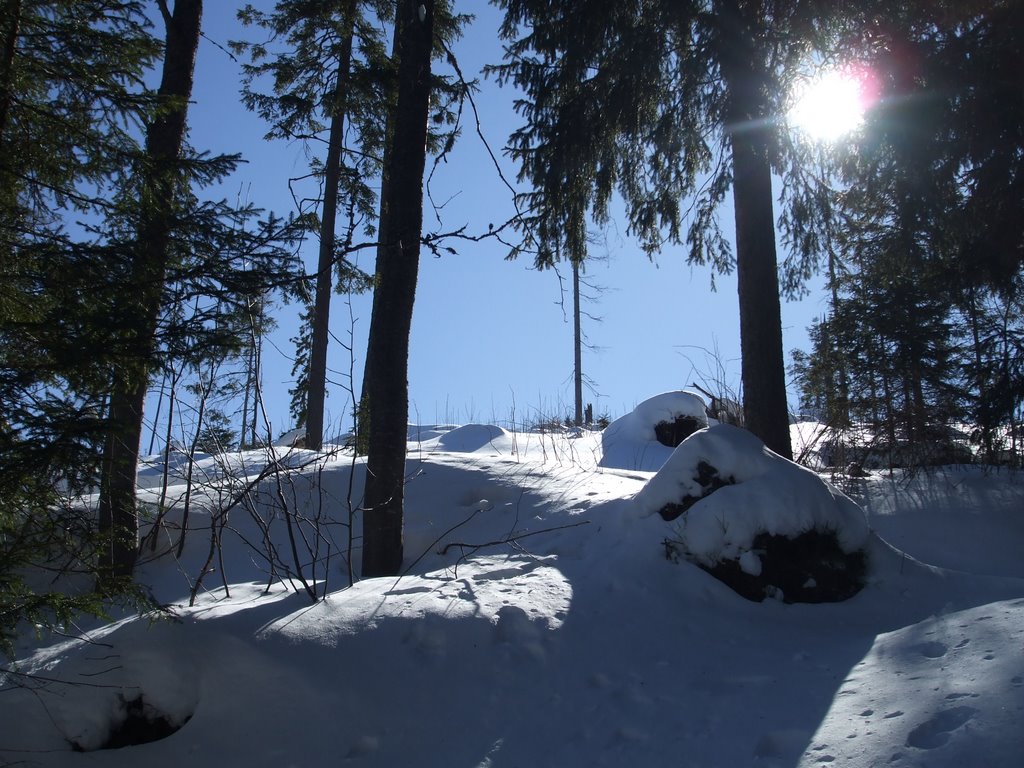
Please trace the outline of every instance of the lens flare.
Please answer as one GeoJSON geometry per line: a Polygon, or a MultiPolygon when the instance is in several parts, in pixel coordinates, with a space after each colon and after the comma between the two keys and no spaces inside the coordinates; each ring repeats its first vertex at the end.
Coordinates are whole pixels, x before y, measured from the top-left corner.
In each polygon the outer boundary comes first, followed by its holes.
{"type": "Polygon", "coordinates": [[[787,117],[789,124],[814,140],[832,142],[854,131],[863,123],[866,111],[878,100],[878,89],[876,80],[871,71],[865,67],[849,66],[839,69],[830,70],[804,82],[796,91],[787,117]]]}

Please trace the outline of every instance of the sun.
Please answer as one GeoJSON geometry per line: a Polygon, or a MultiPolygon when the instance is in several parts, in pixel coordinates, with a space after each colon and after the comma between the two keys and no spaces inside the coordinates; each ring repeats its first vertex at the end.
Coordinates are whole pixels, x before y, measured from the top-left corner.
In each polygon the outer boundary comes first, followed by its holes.
{"type": "Polygon", "coordinates": [[[789,124],[813,140],[832,142],[854,131],[863,123],[865,114],[876,98],[869,73],[848,67],[828,71],[804,82],[794,93],[793,104],[787,115],[789,124]]]}

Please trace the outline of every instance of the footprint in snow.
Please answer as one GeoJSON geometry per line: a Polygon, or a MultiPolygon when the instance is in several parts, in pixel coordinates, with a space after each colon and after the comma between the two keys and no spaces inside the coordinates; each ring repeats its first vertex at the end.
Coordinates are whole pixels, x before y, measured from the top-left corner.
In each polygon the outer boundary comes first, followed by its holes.
{"type": "Polygon", "coordinates": [[[542,632],[523,609],[516,606],[506,605],[499,609],[493,621],[495,630],[495,639],[499,644],[535,661],[544,661],[546,654],[542,641],[542,632]]]}
{"type": "Polygon", "coordinates": [[[907,737],[906,745],[917,749],[928,750],[939,748],[947,743],[951,737],[951,733],[971,720],[978,710],[974,708],[965,706],[950,709],[940,712],[912,729],[907,737]]]}
{"type": "Polygon", "coordinates": [[[937,641],[928,641],[917,645],[912,648],[927,658],[941,658],[947,653],[948,649],[946,645],[937,641]]]}
{"type": "Polygon", "coordinates": [[[952,693],[944,697],[948,700],[955,700],[963,698],[975,698],[979,697],[979,694],[973,693],[952,693]]]}

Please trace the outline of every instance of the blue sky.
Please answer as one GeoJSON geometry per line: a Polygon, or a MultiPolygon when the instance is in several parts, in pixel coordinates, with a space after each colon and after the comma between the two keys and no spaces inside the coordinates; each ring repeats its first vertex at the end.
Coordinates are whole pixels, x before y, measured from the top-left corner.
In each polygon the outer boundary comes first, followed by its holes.
{"type": "MultiPolygon", "coordinates": [[[[553,271],[536,272],[527,261],[509,262],[500,242],[453,243],[459,253],[438,258],[423,253],[412,333],[410,367],[410,422],[530,421],[538,416],[565,416],[572,411],[572,341],[571,300],[553,271]]],[[[583,369],[593,386],[584,396],[598,414],[620,415],[653,394],[704,381],[739,388],[739,331],[735,279],[717,275],[717,292],[712,292],[710,270],[686,265],[683,248],[667,248],[652,262],[626,233],[621,219],[599,234],[603,242],[592,254],[607,259],[589,264],[585,277],[606,289],[585,309],[603,321],[583,321],[593,350],[584,350],[583,369]]],[[[235,0],[206,3],[203,41],[197,62],[196,87],[190,116],[192,145],[215,152],[241,152],[246,161],[220,192],[283,214],[294,209],[287,181],[308,171],[302,146],[262,140],[267,127],[239,103],[239,66],[213,44],[260,34],[235,21],[235,0]]],[[[446,205],[435,214],[428,201],[424,219],[427,230],[449,230],[466,224],[472,233],[504,221],[512,211],[510,191],[503,185],[470,121],[449,160],[437,169],[430,188],[433,199],[446,205]]],[[[336,343],[331,348],[327,423],[346,430],[351,424],[351,406],[346,387],[351,363],[358,392],[370,312],[370,296],[334,297],[330,328],[343,341],[353,338],[354,360],[336,343]]],[[[287,409],[292,347],[289,339],[296,331],[300,307],[285,304],[276,311],[279,327],[265,350],[263,378],[268,412],[276,435],[290,426],[287,409]]],[[[500,59],[499,11],[481,1],[461,3],[461,8],[478,16],[454,51],[467,78],[500,59]]],[[[514,93],[482,78],[477,100],[483,131],[497,154],[519,119],[512,107],[514,93]]],[[[825,310],[824,298],[816,288],[806,300],[782,304],[785,351],[807,346],[806,326],[825,310]]],[[[302,250],[308,264],[316,263],[315,239],[302,250]]],[[[732,229],[731,205],[720,211],[726,232],[732,229]]],[[[372,253],[365,251],[361,265],[372,271],[372,253]]],[[[513,180],[516,168],[505,161],[504,173],[513,180]]],[[[563,268],[564,287],[569,290],[569,270],[563,268]]]]}

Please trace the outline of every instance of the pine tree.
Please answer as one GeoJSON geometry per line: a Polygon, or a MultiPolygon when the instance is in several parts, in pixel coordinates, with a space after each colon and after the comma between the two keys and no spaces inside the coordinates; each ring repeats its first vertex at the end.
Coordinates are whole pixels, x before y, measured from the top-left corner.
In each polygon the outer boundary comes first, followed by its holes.
{"type": "MultiPolygon", "coordinates": [[[[98,288],[113,261],[112,251],[87,230],[69,233],[65,220],[95,221],[110,207],[106,194],[126,174],[137,147],[129,126],[146,119],[151,99],[135,88],[159,53],[159,43],[148,32],[142,3],[113,0],[9,0],[0,5],[0,457],[0,646],[7,653],[18,630],[31,625],[46,627],[68,621],[78,612],[101,613],[105,608],[97,595],[88,591],[64,592],[61,585],[40,590],[31,577],[41,568],[55,574],[95,573],[97,537],[79,499],[96,485],[111,348],[103,321],[113,293],[98,288]]],[[[125,584],[119,597],[139,601],[141,592],[125,584]]]]}
{"type": "Polygon", "coordinates": [[[322,180],[318,257],[312,307],[305,318],[297,349],[296,372],[298,384],[293,393],[293,414],[306,429],[305,447],[320,449],[323,439],[330,301],[336,283],[338,290],[365,290],[369,285],[368,277],[347,259],[357,221],[363,221],[366,235],[373,235],[375,194],[369,182],[379,174],[383,139],[381,115],[386,113],[390,69],[377,20],[386,20],[390,9],[384,1],[349,0],[280,0],[269,15],[247,5],[238,15],[245,24],[256,24],[272,34],[268,43],[233,43],[234,50],[251,55],[252,63],[245,66],[244,102],[273,126],[266,137],[309,140],[327,131],[325,157],[314,160],[312,173],[322,180]],[[336,220],[341,206],[348,209],[349,228],[343,239],[336,236],[336,220]],[[252,86],[259,77],[273,77],[273,94],[259,93],[252,86]],[[347,126],[357,138],[345,140],[347,126]]]}
{"type": "MultiPolygon", "coordinates": [[[[901,93],[936,104],[934,113],[907,116],[919,130],[934,132],[935,160],[932,184],[921,191],[930,196],[937,189],[956,189],[934,215],[947,256],[946,289],[957,314],[951,321],[964,332],[957,339],[963,348],[963,418],[977,425],[979,443],[990,460],[999,460],[1002,436],[1013,435],[1018,424],[1023,386],[1019,313],[1019,290],[1024,264],[1024,100],[1019,81],[1020,62],[1024,59],[1024,6],[1000,0],[975,0],[942,8],[939,24],[910,20],[896,26],[905,61],[890,64],[891,70],[913,61],[913,79],[893,82],[901,93]]],[[[887,130],[878,138],[882,150],[894,144],[887,130]]]]}
{"type": "MultiPolygon", "coordinates": [[[[0,444],[4,458],[0,465],[0,640],[6,643],[19,620],[64,621],[76,610],[101,610],[100,593],[63,594],[63,583],[40,595],[25,584],[34,567],[102,576],[102,596],[141,599],[141,590],[124,578],[135,555],[135,465],[141,433],[141,409],[125,408],[125,400],[146,387],[150,376],[160,370],[179,372],[210,355],[234,355],[249,335],[253,320],[249,297],[292,285],[296,271],[284,246],[295,224],[272,219],[255,224],[255,209],[198,200],[191,190],[230,172],[238,157],[200,158],[183,146],[171,157],[140,148],[135,126],[149,124],[153,150],[159,131],[180,116],[185,102],[168,87],[160,95],[142,86],[163,47],[151,35],[143,4],[116,0],[22,1],[0,5],[3,64],[0,68],[4,120],[0,140],[0,444]],[[160,275],[142,261],[161,238],[150,238],[160,222],[167,224],[164,269],[160,275]],[[101,537],[81,496],[101,488],[106,532],[101,537]],[[116,479],[111,460],[110,445],[121,451],[116,479]],[[173,205],[159,206],[157,198],[170,189],[173,205]],[[122,494],[115,508],[112,479],[122,494]]],[[[198,3],[179,3],[173,13],[161,2],[163,13],[173,19],[190,10],[198,34],[198,3]]],[[[180,80],[192,59],[172,53],[180,80]]]]}
{"type": "MultiPolygon", "coordinates": [[[[308,140],[326,135],[324,160],[317,156],[312,163],[312,174],[321,180],[318,263],[313,294],[297,336],[291,411],[300,426],[306,426],[306,447],[318,448],[322,445],[331,290],[360,292],[372,286],[372,279],[348,259],[349,254],[372,243],[355,243],[359,228],[366,237],[375,235],[376,218],[374,184],[386,189],[385,157],[388,115],[396,97],[395,62],[385,51],[379,26],[395,17],[390,0],[280,0],[269,15],[247,6],[239,15],[243,22],[260,26],[271,34],[266,43],[233,42],[235,50],[249,54],[253,63],[245,66],[246,84],[242,94],[247,105],[272,125],[266,137],[308,140]],[[258,92],[252,86],[256,77],[269,74],[273,80],[272,94],[258,92]],[[348,221],[343,237],[336,233],[336,217],[342,208],[348,221]]],[[[434,100],[427,143],[430,151],[449,146],[457,131],[452,107],[469,85],[448,83],[444,78],[430,78],[434,100]]],[[[439,42],[456,38],[467,17],[454,15],[446,4],[440,6],[435,26],[439,42]]],[[[377,242],[387,240],[383,230],[376,230],[377,242]]],[[[443,55],[443,45],[438,45],[431,55],[443,55]]]]}
{"type": "Polygon", "coordinates": [[[202,0],[175,0],[173,12],[164,0],[158,3],[167,32],[162,78],[158,92],[157,114],[147,126],[144,163],[140,187],[141,210],[135,247],[127,282],[135,291],[130,308],[124,308],[136,350],[115,373],[110,397],[99,506],[100,529],[110,535],[110,548],[102,563],[112,579],[130,577],[136,557],[139,529],[135,490],[137,465],[143,425],[143,409],[169,260],[177,198],[181,184],[181,157],[184,149],[188,104],[192,91],[194,67],[201,27],[202,0]]]}
{"type": "Polygon", "coordinates": [[[829,338],[818,338],[812,355],[801,362],[806,384],[820,397],[823,383],[813,381],[813,371],[842,368],[849,372],[849,404],[854,418],[869,425],[891,445],[910,443],[920,455],[928,446],[949,441],[944,435],[950,425],[964,421],[976,424],[985,454],[994,458],[997,432],[1013,424],[1021,387],[1012,325],[1001,320],[1013,304],[1022,262],[1021,200],[1024,99],[1013,75],[1022,50],[1019,4],[982,1],[962,4],[922,3],[904,5],[864,36],[870,43],[865,52],[881,83],[884,97],[843,164],[843,232],[840,244],[846,268],[828,323],[829,338]]]}
{"type": "Polygon", "coordinates": [[[584,418],[583,399],[582,343],[581,313],[580,306],[580,263],[574,260],[572,268],[573,310],[574,369],[573,373],[574,391],[574,408],[573,425],[579,427],[583,425],[584,418]]]}
{"type": "Polygon", "coordinates": [[[157,109],[146,129],[146,143],[135,172],[117,198],[118,209],[104,222],[109,243],[120,255],[121,269],[110,276],[120,298],[111,305],[108,326],[117,329],[113,346],[118,354],[112,369],[99,508],[100,530],[109,531],[110,546],[103,563],[104,572],[115,580],[130,576],[138,544],[138,513],[135,492],[135,475],[143,426],[143,408],[151,374],[177,357],[195,366],[197,361],[238,353],[251,341],[253,329],[264,321],[253,313],[266,307],[265,301],[253,306],[252,297],[277,289],[292,291],[297,276],[288,246],[302,220],[269,218],[254,223],[259,212],[252,207],[200,200],[194,191],[228,175],[238,163],[238,156],[199,157],[185,144],[188,104],[201,25],[202,0],[176,0],[173,10],[164,2],[159,3],[167,34],[162,80],[157,93],[157,109]]]}
{"type": "Polygon", "coordinates": [[[716,209],[732,187],[736,221],[736,252],[746,425],[783,456],[791,456],[782,345],[772,181],[773,171],[781,175],[786,197],[782,235],[793,251],[782,288],[792,290],[814,266],[828,221],[828,199],[805,168],[806,153],[779,128],[787,88],[813,47],[826,47],[838,33],[839,19],[854,21],[853,4],[804,1],[769,3],[741,1],[620,3],[600,1],[553,3],[542,0],[501,0],[507,14],[502,33],[509,41],[507,63],[494,69],[501,82],[511,82],[527,93],[519,108],[527,123],[511,137],[512,154],[521,162],[520,178],[535,188],[524,196],[526,244],[519,251],[534,250],[539,266],[550,264],[558,242],[567,258],[582,258],[585,252],[585,222],[588,212],[600,223],[608,218],[609,202],[616,191],[626,202],[630,230],[650,254],[686,240],[690,260],[727,271],[733,267],[731,249],[716,219],[716,209]],[[689,207],[685,201],[696,193],[699,198],[689,207]]]}
{"type": "Polygon", "coordinates": [[[941,94],[948,118],[940,123],[947,160],[943,167],[944,173],[959,178],[963,195],[956,220],[961,261],[971,262],[964,275],[973,277],[976,283],[997,287],[1007,285],[1019,274],[1024,262],[1024,240],[1021,223],[1024,218],[1024,94],[1020,86],[1020,70],[1024,55],[1024,4],[1002,0],[976,0],[952,6],[951,17],[937,30],[922,24],[910,31],[910,35],[927,43],[922,84],[931,92],[941,94]]]}

